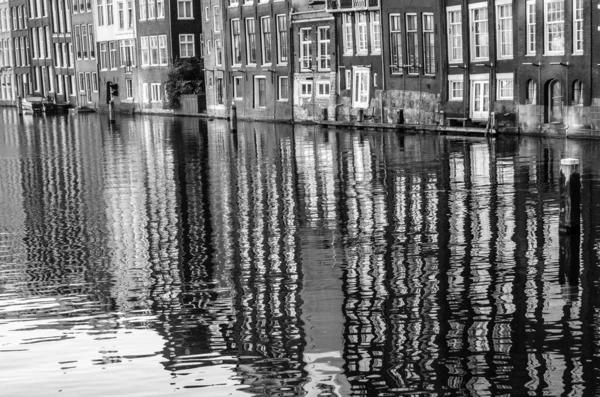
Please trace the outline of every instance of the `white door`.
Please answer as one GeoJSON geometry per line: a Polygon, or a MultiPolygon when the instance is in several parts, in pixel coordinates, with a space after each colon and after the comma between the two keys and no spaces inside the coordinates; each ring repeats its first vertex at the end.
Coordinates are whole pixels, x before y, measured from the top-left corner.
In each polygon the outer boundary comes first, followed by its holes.
{"type": "Polygon", "coordinates": [[[477,120],[487,120],[489,113],[489,81],[472,81],[471,92],[471,110],[472,114],[471,115],[472,119],[477,120]]]}

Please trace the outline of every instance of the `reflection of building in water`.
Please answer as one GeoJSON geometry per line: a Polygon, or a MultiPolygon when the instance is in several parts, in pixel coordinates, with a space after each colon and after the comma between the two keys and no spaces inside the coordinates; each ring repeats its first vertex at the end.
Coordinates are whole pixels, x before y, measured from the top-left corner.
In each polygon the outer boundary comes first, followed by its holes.
{"type": "Polygon", "coordinates": [[[235,161],[236,189],[233,199],[237,204],[237,225],[233,240],[237,242],[237,259],[232,275],[236,293],[235,297],[237,346],[239,360],[237,371],[244,384],[249,384],[248,393],[282,392],[287,388],[299,390],[303,375],[302,355],[303,351],[303,338],[300,321],[300,291],[302,280],[302,269],[299,260],[297,234],[297,206],[292,127],[288,126],[256,123],[244,125],[245,129],[236,136],[237,147],[231,157],[235,161]]]}

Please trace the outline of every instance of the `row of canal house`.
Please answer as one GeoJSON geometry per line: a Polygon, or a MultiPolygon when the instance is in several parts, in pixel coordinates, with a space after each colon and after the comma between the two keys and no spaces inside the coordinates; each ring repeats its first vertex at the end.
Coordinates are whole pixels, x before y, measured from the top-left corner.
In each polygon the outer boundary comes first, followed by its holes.
{"type": "Polygon", "coordinates": [[[271,120],[355,120],[361,113],[367,119],[386,123],[480,125],[491,124],[508,131],[587,127],[600,127],[598,55],[592,52],[592,43],[600,41],[597,18],[600,12],[596,3],[589,0],[432,0],[410,1],[373,0],[201,0],[205,14],[203,38],[206,82],[209,87],[207,101],[209,115],[226,116],[233,102],[241,118],[271,120]]]}
{"type": "Polygon", "coordinates": [[[165,82],[169,70],[178,59],[201,56],[202,30],[200,3],[190,0],[0,0],[0,105],[15,105],[18,96],[41,95],[67,107],[73,106],[105,109],[110,101],[114,100],[118,110],[129,111],[164,112],[166,108],[165,82]]]}

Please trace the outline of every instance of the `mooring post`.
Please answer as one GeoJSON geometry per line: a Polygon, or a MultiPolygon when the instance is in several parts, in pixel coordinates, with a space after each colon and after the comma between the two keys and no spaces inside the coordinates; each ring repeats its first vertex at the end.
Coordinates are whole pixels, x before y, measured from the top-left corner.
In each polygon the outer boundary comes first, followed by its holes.
{"type": "Polygon", "coordinates": [[[579,233],[580,228],[581,202],[581,181],[579,160],[572,158],[561,159],[560,176],[560,190],[561,198],[559,226],[561,232],[569,234],[574,233],[579,233]]]}
{"type": "Polygon", "coordinates": [[[18,96],[17,99],[17,105],[18,115],[21,116],[23,115],[22,96],[18,96]]]}
{"type": "Polygon", "coordinates": [[[230,109],[229,120],[230,131],[233,132],[237,132],[237,109],[235,103],[236,102],[232,102],[230,109]]]}
{"type": "Polygon", "coordinates": [[[114,101],[112,98],[109,103],[109,121],[112,123],[116,122],[115,121],[115,106],[114,101]]]}

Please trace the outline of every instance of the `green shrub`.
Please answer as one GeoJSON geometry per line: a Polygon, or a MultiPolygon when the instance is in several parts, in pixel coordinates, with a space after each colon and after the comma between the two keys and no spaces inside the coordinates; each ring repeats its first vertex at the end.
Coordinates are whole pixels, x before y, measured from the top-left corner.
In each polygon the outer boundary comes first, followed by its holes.
{"type": "Polygon", "coordinates": [[[203,61],[200,57],[177,59],[169,72],[165,86],[169,108],[178,109],[181,107],[180,99],[181,95],[194,94],[200,94],[204,92],[204,84],[203,61]]]}

